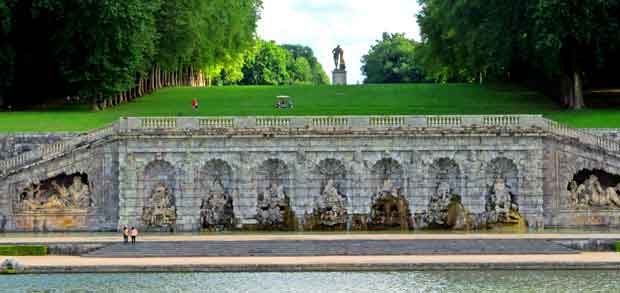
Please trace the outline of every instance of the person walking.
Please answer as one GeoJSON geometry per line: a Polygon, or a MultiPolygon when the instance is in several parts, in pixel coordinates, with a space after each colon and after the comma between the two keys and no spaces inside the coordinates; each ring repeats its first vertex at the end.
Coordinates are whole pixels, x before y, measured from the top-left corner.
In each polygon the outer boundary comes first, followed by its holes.
{"type": "Polygon", "coordinates": [[[136,237],[138,236],[138,230],[134,227],[132,227],[130,232],[131,240],[132,245],[135,245],[136,241],[136,237]]]}
{"type": "Polygon", "coordinates": [[[129,243],[128,238],[129,240],[129,229],[125,226],[124,226],[122,231],[123,235],[124,244],[128,244],[129,243]]]}
{"type": "Polygon", "coordinates": [[[192,107],[194,111],[198,111],[198,105],[199,107],[198,101],[195,97],[192,101],[192,107]]]}

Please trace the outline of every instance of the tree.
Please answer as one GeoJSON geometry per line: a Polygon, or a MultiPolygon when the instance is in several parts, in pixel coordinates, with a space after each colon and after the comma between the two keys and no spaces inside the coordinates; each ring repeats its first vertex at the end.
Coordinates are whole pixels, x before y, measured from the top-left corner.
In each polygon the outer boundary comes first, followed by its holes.
{"type": "Polygon", "coordinates": [[[598,70],[603,70],[608,60],[614,60],[619,52],[620,38],[618,31],[620,27],[620,20],[618,16],[620,11],[620,1],[583,0],[575,1],[549,0],[529,1],[528,12],[531,19],[533,54],[536,58],[539,69],[552,78],[559,76],[561,80],[562,102],[571,108],[579,109],[585,106],[583,95],[584,77],[596,75],[598,70]]]}
{"type": "Polygon", "coordinates": [[[10,4],[8,1],[0,0],[0,70],[3,72],[0,75],[0,108],[4,106],[4,96],[7,90],[12,84],[14,58],[15,58],[13,48],[8,40],[12,27],[12,14],[10,4]]]}
{"type": "Polygon", "coordinates": [[[267,41],[258,39],[254,50],[249,52],[245,55],[243,69],[242,67],[243,77],[239,83],[249,85],[269,85],[292,84],[328,84],[328,78],[319,62],[317,60],[311,48],[299,45],[279,45],[272,41],[267,41]]]}
{"type": "Polygon", "coordinates": [[[482,82],[488,78],[520,82],[543,81],[541,88],[558,87],[563,104],[578,109],[584,107],[583,86],[595,84],[599,79],[610,80],[605,77],[618,62],[618,52],[620,37],[617,32],[620,25],[618,15],[620,8],[620,1],[578,0],[574,1],[558,0],[491,1],[473,0],[418,0],[423,8],[418,17],[423,44],[428,50],[424,56],[431,70],[437,72],[446,71],[451,79],[482,82]]]}
{"type": "Polygon", "coordinates": [[[243,54],[254,46],[256,24],[260,14],[262,0],[124,0],[0,0],[0,62],[2,74],[0,78],[0,97],[7,98],[13,103],[27,105],[49,98],[57,99],[72,95],[78,95],[93,101],[93,109],[99,109],[127,101],[164,86],[193,85],[208,85],[212,79],[219,78],[223,69],[230,80],[240,80],[240,64],[243,54]]]}
{"type": "Polygon", "coordinates": [[[287,50],[291,53],[293,59],[297,60],[299,57],[303,57],[308,63],[310,67],[311,71],[312,79],[304,79],[303,82],[307,83],[318,84],[316,85],[325,84],[329,84],[329,79],[322,66],[318,61],[314,54],[313,50],[309,46],[286,44],[280,46],[287,50]]]}
{"type": "Polygon", "coordinates": [[[415,53],[417,44],[412,40],[407,39],[404,34],[397,33],[395,34],[384,33],[381,40],[371,47],[370,51],[362,57],[362,66],[361,70],[366,77],[364,83],[401,83],[420,82],[424,80],[416,61],[415,53]]]}
{"type": "Polygon", "coordinates": [[[265,85],[277,85],[290,83],[290,76],[287,67],[288,60],[290,57],[290,53],[286,50],[280,47],[273,41],[267,41],[259,40],[256,45],[255,52],[246,55],[245,64],[242,70],[244,75],[242,82],[242,84],[265,85]]]}
{"type": "Polygon", "coordinates": [[[294,83],[313,83],[313,74],[312,69],[313,69],[307,59],[301,56],[300,56],[295,59],[291,58],[293,62],[290,66],[289,70],[291,74],[293,84],[294,83]]]}
{"type": "Polygon", "coordinates": [[[313,81],[312,79],[313,84],[318,85],[325,85],[330,83],[329,78],[323,68],[321,64],[321,63],[316,62],[312,67],[313,75],[313,81]]]}

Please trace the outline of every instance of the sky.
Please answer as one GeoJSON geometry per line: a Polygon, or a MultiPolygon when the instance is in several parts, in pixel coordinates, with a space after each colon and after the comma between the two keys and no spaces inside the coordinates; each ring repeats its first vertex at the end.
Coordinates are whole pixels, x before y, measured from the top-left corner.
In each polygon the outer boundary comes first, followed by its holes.
{"type": "Polygon", "coordinates": [[[349,84],[362,83],[364,78],[360,69],[362,56],[368,53],[369,49],[381,37],[383,32],[398,33],[405,33],[407,37],[419,40],[419,30],[415,16],[420,11],[416,0],[264,0],[261,19],[257,30],[260,38],[267,40],[273,40],[280,44],[299,44],[311,47],[331,80],[331,72],[334,68],[332,50],[339,44],[344,50],[344,56],[347,66],[349,84]]]}

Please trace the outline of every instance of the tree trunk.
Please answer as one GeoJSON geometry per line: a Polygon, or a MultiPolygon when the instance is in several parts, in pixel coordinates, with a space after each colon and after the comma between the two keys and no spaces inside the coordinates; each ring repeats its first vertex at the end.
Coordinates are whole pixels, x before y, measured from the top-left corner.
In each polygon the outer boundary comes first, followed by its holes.
{"type": "Polygon", "coordinates": [[[583,86],[580,74],[578,72],[574,72],[570,75],[564,75],[562,79],[561,85],[562,93],[562,103],[566,106],[571,109],[579,110],[584,108],[585,106],[583,94],[583,86]]]}
{"type": "Polygon", "coordinates": [[[582,79],[579,68],[580,68],[578,61],[578,42],[575,40],[571,40],[565,51],[568,55],[567,55],[565,71],[566,73],[564,77],[566,79],[565,84],[564,95],[565,103],[569,108],[577,110],[584,108],[585,106],[583,94],[583,88],[582,79]]]}
{"type": "Polygon", "coordinates": [[[92,100],[91,110],[94,112],[97,112],[101,110],[98,104],[97,98],[95,97],[93,97],[92,100]]]}
{"type": "Polygon", "coordinates": [[[573,86],[574,100],[572,104],[572,108],[578,110],[584,108],[585,106],[583,94],[583,86],[581,78],[581,76],[576,70],[573,74],[573,86]]]}
{"type": "Polygon", "coordinates": [[[154,89],[155,90],[159,89],[161,86],[162,78],[161,74],[162,75],[161,69],[159,65],[157,65],[156,81],[154,89]]]}
{"type": "Polygon", "coordinates": [[[144,92],[143,90],[144,81],[142,77],[140,77],[138,85],[138,89],[137,96],[142,96],[144,92]]]}

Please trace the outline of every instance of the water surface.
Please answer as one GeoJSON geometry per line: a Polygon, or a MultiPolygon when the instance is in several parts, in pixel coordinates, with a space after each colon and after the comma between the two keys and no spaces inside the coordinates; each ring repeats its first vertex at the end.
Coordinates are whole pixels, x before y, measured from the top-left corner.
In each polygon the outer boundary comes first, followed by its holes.
{"type": "Polygon", "coordinates": [[[135,273],[127,274],[66,274],[34,275],[0,276],[0,292],[146,292],[150,293],[167,292],[328,292],[469,292],[620,292],[620,271],[444,271],[442,272],[387,272],[365,273],[170,273],[144,274],[135,273]]]}

